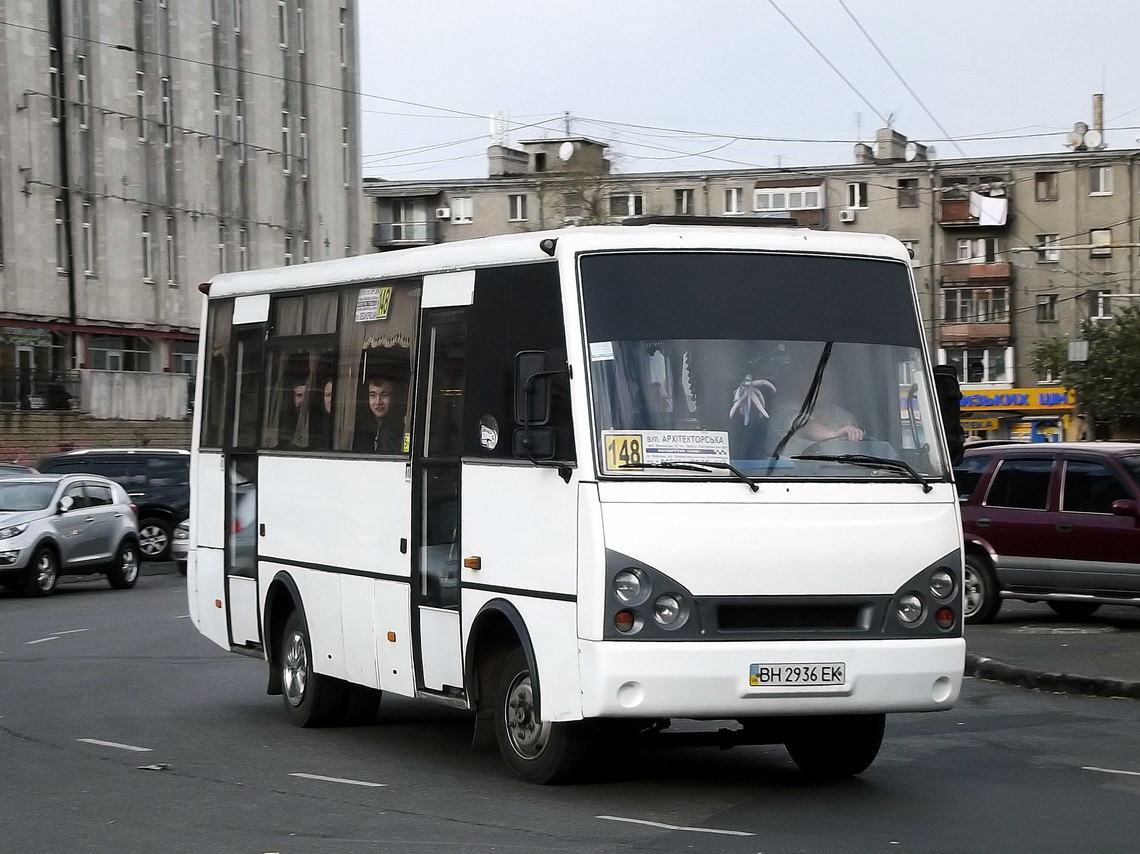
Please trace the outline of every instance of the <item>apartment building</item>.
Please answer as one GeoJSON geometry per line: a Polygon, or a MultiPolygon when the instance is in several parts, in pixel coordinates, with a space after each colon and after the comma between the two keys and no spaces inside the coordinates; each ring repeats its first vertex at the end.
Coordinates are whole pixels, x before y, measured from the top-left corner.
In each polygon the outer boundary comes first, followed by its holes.
{"type": "Polygon", "coordinates": [[[614,173],[609,168],[605,143],[582,137],[523,141],[517,148],[489,147],[487,179],[392,182],[365,177],[365,194],[371,211],[373,248],[378,251],[486,235],[609,222],[643,214],[790,218],[803,227],[889,233],[909,246],[929,342],[937,359],[957,364],[967,398],[963,408],[972,431],[981,436],[1053,438],[1078,434],[1074,402],[1051,375],[1039,375],[1032,367],[1035,345],[1046,338],[1077,339],[1084,319],[1105,319],[1138,294],[1140,151],[1102,149],[1103,134],[1070,140],[1072,147],[1059,153],[946,160],[891,129],[881,129],[873,144],[856,145],[853,164],[789,169],[741,169],[699,172],[614,173]]]}
{"type": "Polygon", "coordinates": [[[49,406],[44,390],[53,377],[80,368],[103,371],[193,373],[201,300],[197,286],[218,272],[353,255],[361,244],[356,0],[6,0],[0,8],[0,406],[31,409],[49,406]]]}

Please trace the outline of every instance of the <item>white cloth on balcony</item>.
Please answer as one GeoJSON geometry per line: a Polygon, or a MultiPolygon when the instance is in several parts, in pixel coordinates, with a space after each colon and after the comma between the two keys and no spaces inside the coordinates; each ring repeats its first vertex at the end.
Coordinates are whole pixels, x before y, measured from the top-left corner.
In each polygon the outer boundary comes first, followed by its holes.
{"type": "Polygon", "coordinates": [[[980,226],[1002,226],[1006,224],[1008,209],[1008,199],[984,196],[975,192],[971,192],[969,198],[969,212],[972,217],[978,217],[980,226]]]}

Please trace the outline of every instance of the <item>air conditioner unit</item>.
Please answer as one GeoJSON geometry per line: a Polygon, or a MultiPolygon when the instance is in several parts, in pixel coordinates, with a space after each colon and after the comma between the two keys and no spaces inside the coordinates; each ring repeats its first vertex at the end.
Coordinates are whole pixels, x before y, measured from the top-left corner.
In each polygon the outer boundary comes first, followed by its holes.
{"type": "Polygon", "coordinates": [[[439,207],[435,209],[435,219],[451,219],[451,209],[448,207],[439,207]]]}
{"type": "Polygon", "coordinates": [[[851,222],[855,222],[856,218],[856,211],[852,209],[845,209],[840,211],[839,216],[840,221],[849,223],[851,222]]]}

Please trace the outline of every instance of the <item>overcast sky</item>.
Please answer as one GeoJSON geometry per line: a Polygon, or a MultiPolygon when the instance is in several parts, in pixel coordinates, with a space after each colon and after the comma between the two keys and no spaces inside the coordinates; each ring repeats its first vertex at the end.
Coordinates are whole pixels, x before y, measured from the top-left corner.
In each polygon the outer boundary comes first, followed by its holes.
{"type": "Polygon", "coordinates": [[[398,180],[485,176],[490,113],[508,113],[509,141],[565,134],[564,112],[569,112],[571,133],[609,142],[615,170],[629,172],[813,165],[852,162],[853,141],[871,139],[888,117],[907,138],[935,145],[938,159],[1013,153],[1061,152],[1075,121],[1092,124],[1092,93],[1104,92],[1106,139],[1111,148],[1140,148],[1140,2],[1136,0],[963,0],[943,2],[868,0],[566,0],[537,4],[500,0],[422,0],[418,3],[359,0],[364,176],[398,180]],[[835,140],[839,143],[745,140],[740,137],[835,140]],[[1017,136],[1003,141],[961,137],[1017,136]]]}

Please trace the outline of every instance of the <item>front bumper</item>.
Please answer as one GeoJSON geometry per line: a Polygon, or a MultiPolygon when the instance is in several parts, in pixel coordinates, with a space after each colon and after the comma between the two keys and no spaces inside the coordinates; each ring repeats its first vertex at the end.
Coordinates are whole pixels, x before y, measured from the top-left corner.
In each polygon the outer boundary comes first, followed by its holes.
{"type": "Polygon", "coordinates": [[[638,717],[735,718],[788,715],[932,711],[951,708],[958,698],[964,669],[965,641],[962,637],[929,639],[789,642],[661,642],[579,641],[583,717],[638,717]],[[844,685],[815,687],[753,687],[748,683],[751,664],[790,664],[843,662],[847,668],[844,685]]]}
{"type": "Polygon", "coordinates": [[[24,534],[16,537],[0,540],[0,579],[7,580],[11,577],[23,573],[27,566],[34,549],[24,541],[24,534]]]}

